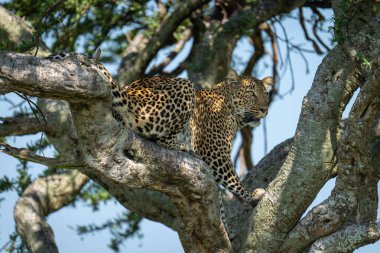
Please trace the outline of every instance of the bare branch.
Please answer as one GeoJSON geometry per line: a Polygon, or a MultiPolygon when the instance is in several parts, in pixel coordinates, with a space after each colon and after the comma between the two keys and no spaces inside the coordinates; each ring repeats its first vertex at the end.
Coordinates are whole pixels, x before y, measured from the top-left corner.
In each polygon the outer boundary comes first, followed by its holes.
{"type": "Polygon", "coordinates": [[[31,151],[27,149],[22,149],[16,148],[4,143],[0,143],[0,147],[5,147],[2,149],[0,149],[0,152],[2,152],[14,157],[17,158],[37,163],[45,165],[50,168],[68,168],[83,167],[83,165],[79,160],[63,161],[58,159],[52,158],[48,158],[41,156],[38,155],[31,151]]]}
{"type": "Polygon", "coordinates": [[[175,8],[171,14],[165,18],[158,30],[150,39],[148,44],[132,59],[127,56],[122,61],[119,71],[120,75],[120,79],[128,83],[133,80],[135,80],[142,77],[146,68],[155,55],[162,46],[166,45],[169,38],[181,23],[194,11],[210,1],[211,0],[189,0],[178,4],[177,8],[175,8]],[[133,60],[133,65],[128,68],[124,68],[128,65],[127,62],[127,61],[133,60]]]}
{"type": "Polygon", "coordinates": [[[364,245],[368,244],[373,243],[380,239],[380,221],[375,222],[371,222],[360,224],[350,225],[339,231],[326,237],[320,239],[315,242],[310,248],[309,253],[338,253],[351,252],[356,249],[364,245]]]}
{"type": "Polygon", "coordinates": [[[325,20],[325,18],[321,12],[316,8],[315,7],[311,7],[311,8],[313,12],[317,17],[317,21],[316,19],[315,21],[312,28],[313,33],[318,42],[326,49],[326,53],[327,52],[331,50],[323,41],[319,36],[317,30],[319,23],[325,20]]]}
{"type": "Polygon", "coordinates": [[[271,27],[268,23],[265,23],[260,26],[261,30],[262,29],[266,32],[269,37],[271,41],[272,53],[272,76],[274,84],[270,96],[271,103],[273,99],[273,97],[277,94],[277,90],[278,90],[276,86],[277,80],[277,68],[278,60],[279,48],[277,42],[276,36],[271,27]]]}
{"type": "Polygon", "coordinates": [[[148,76],[152,76],[156,74],[162,74],[163,69],[172,62],[172,61],[180,52],[183,48],[187,41],[190,39],[191,35],[191,29],[186,29],[182,34],[180,39],[177,42],[174,48],[164,60],[159,64],[152,67],[150,71],[145,75],[148,76]]]}
{"type": "Polygon", "coordinates": [[[311,42],[314,49],[316,53],[316,54],[320,55],[323,54],[323,53],[316,42],[311,38],[310,37],[307,30],[304,17],[303,14],[302,7],[300,7],[299,10],[299,21],[302,29],[304,33],[305,38],[306,40],[311,42]]]}
{"type": "Polygon", "coordinates": [[[8,117],[4,118],[0,117],[0,121],[3,121],[0,125],[0,137],[11,136],[19,136],[23,135],[34,134],[43,131],[50,131],[50,130],[45,124],[41,124],[36,118],[24,117],[8,117]]]}
{"type": "Polygon", "coordinates": [[[243,70],[243,75],[251,75],[253,71],[254,68],[259,60],[264,54],[264,45],[262,37],[261,32],[260,30],[255,30],[255,31],[251,38],[254,48],[254,53],[250,59],[249,60],[246,66],[244,72],[243,70]]]}

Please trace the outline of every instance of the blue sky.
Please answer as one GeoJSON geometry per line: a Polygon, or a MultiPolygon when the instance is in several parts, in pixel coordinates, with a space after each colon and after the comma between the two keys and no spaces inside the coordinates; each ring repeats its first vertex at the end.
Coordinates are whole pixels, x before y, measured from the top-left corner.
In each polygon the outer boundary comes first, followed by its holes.
{"type": "MultiPolygon", "coordinates": [[[[91,208],[78,204],[76,208],[68,207],[50,215],[47,219],[54,231],[60,252],[64,253],[75,252],[87,252],[100,253],[113,252],[106,246],[109,241],[109,236],[107,232],[98,233],[80,238],[70,226],[82,225],[94,222],[99,223],[122,212],[123,208],[119,204],[109,203],[106,205],[102,205],[99,212],[92,212],[91,208]]],[[[304,62],[299,55],[293,54],[292,58],[295,75],[295,88],[293,92],[281,99],[277,98],[270,108],[266,121],[268,137],[268,150],[284,140],[294,135],[300,113],[302,100],[311,86],[316,70],[323,58],[314,54],[307,54],[310,73],[306,74],[304,62]]],[[[160,224],[144,220],[141,231],[144,235],[142,239],[134,238],[126,242],[122,252],[146,253],[151,252],[159,253],[176,252],[183,252],[180,242],[176,233],[170,229],[160,224]]],[[[0,248],[8,239],[8,235],[14,230],[13,209],[17,197],[15,193],[0,194],[7,200],[0,203],[0,248]]],[[[305,42],[301,28],[296,20],[289,19],[283,23],[287,30],[289,38],[295,43],[304,43],[304,46],[310,48],[310,45],[305,42]]],[[[264,156],[264,147],[263,128],[261,126],[254,130],[254,141],[253,156],[256,163],[264,156]]],[[[17,160],[0,153],[0,176],[7,175],[15,175],[17,160]]],[[[244,63],[253,52],[245,40],[239,42],[235,53],[244,63]]],[[[334,180],[330,180],[318,195],[313,205],[321,202],[329,195],[334,185],[334,180]]],[[[285,75],[281,77],[280,93],[284,93],[290,89],[291,85],[290,71],[287,71],[285,75]]],[[[380,243],[367,246],[355,251],[359,253],[372,253],[379,252],[380,243]]],[[[260,78],[270,75],[271,66],[261,64],[255,75],[260,78]]],[[[23,137],[11,139],[10,143],[19,147],[25,146],[31,137],[23,137]]],[[[10,112],[7,104],[0,102],[0,117],[9,116],[10,112]]],[[[36,176],[43,170],[42,166],[33,163],[32,170],[36,176]]],[[[326,18],[331,19],[332,11],[325,11],[326,18]]],[[[116,65],[106,65],[115,74],[116,65]]],[[[178,57],[178,61],[186,56],[186,51],[178,57]]],[[[284,56],[285,49],[282,44],[281,49],[284,56]]],[[[328,34],[323,38],[328,42],[328,34]]],[[[241,70],[236,63],[235,69],[241,70]]],[[[39,134],[32,139],[39,138],[39,134]]],[[[232,153],[236,154],[236,147],[232,153]]],[[[45,155],[51,155],[52,151],[45,155]]],[[[158,57],[159,61],[163,54],[158,57]]],[[[345,115],[349,112],[347,108],[345,115]]],[[[284,72],[280,68],[280,73],[284,72]]]]}

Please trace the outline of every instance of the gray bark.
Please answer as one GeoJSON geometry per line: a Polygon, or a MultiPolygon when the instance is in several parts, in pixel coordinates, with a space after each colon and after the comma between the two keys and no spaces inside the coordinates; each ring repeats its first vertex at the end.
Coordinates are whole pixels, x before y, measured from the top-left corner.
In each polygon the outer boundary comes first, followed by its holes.
{"type": "MultiPolygon", "coordinates": [[[[185,153],[164,148],[139,137],[129,130],[121,128],[111,115],[110,108],[111,100],[108,80],[82,56],[74,57],[58,62],[19,54],[0,52],[0,94],[15,91],[44,98],[59,99],[67,101],[40,100],[40,104],[48,118],[49,139],[60,153],[66,155],[65,159],[78,161],[83,166],[70,172],[36,180],[24,193],[16,205],[15,216],[18,231],[31,252],[57,252],[52,230],[44,220],[45,216],[71,202],[89,177],[99,183],[127,208],[145,217],[161,222],[177,231],[186,252],[229,252],[233,250],[243,252],[348,252],[379,239],[380,229],[376,220],[377,196],[377,183],[379,179],[379,134],[377,121],[380,103],[379,42],[379,28],[371,1],[358,1],[352,4],[349,12],[340,12],[340,1],[333,1],[336,18],[351,20],[342,27],[336,27],[337,31],[345,31],[343,41],[328,54],[319,67],[311,88],[304,100],[299,122],[295,136],[277,147],[270,153],[248,174],[243,183],[249,189],[262,187],[268,190],[255,209],[248,209],[235,200],[226,198],[227,220],[237,237],[231,243],[219,218],[218,191],[206,165],[197,158],[185,153]],[[301,216],[327,180],[337,175],[336,186],[331,196],[300,220],[301,216]],[[360,86],[361,90],[342,133],[339,129],[342,113],[353,93],[360,86]],[[364,68],[357,55],[363,55],[372,63],[371,68],[364,68]]],[[[264,9],[263,19],[288,8],[293,8],[302,2],[292,1],[292,7],[280,5],[272,12],[258,4],[253,7],[264,9]]],[[[223,71],[211,73],[208,81],[213,81],[221,77],[223,71]]],[[[33,154],[25,153],[24,159],[33,159],[33,154]]],[[[141,66],[149,63],[148,58],[141,60],[141,66]]],[[[173,24],[180,21],[182,17],[176,17],[173,24]]],[[[226,48],[234,44],[234,38],[231,45],[226,41],[226,48]]]]}

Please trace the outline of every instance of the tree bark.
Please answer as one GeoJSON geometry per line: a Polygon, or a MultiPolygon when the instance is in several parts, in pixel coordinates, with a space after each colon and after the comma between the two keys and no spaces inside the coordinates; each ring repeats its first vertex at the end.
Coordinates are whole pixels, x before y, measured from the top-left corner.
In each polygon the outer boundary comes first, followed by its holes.
{"type": "MultiPolygon", "coordinates": [[[[206,164],[192,155],[162,147],[141,138],[129,130],[121,128],[111,115],[110,81],[92,64],[92,60],[80,55],[57,61],[0,51],[0,94],[16,91],[41,98],[38,103],[49,122],[43,127],[34,125],[19,132],[15,130],[20,122],[17,118],[4,120],[0,128],[0,136],[46,131],[50,141],[65,160],[76,161],[79,169],[38,179],[29,186],[16,204],[15,217],[18,231],[30,252],[57,252],[53,231],[44,220],[46,216],[73,201],[77,193],[90,178],[106,189],[125,207],[145,217],[162,223],[178,232],[182,244],[186,252],[302,252],[347,252],[379,239],[380,230],[376,215],[378,202],[376,190],[379,177],[379,136],[378,125],[380,102],[380,75],[379,71],[380,31],[371,1],[342,2],[332,1],[336,20],[347,20],[336,24],[336,35],[342,40],[324,59],[317,71],[312,87],[304,99],[300,118],[295,136],[274,148],[244,179],[243,185],[251,190],[258,187],[266,188],[266,193],[255,209],[249,209],[235,199],[225,198],[227,221],[236,236],[231,242],[219,216],[218,190],[206,164]],[[336,185],[330,197],[314,208],[301,220],[302,215],[323,185],[333,176],[337,176],[336,185]],[[340,128],[342,113],[353,93],[360,86],[360,92],[342,132],[340,128]],[[363,56],[370,63],[369,67],[363,64],[363,56]]],[[[289,5],[279,1],[262,1],[246,7],[223,23],[216,19],[207,33],[213,36],[198,40],[189,59],[188,72],[192,80],[203,80],[206,85],[222,79],[225,74],[235,42],[247,27],[253,27],[273,16],[301,5],[306,1],[290,1],[289,5]],[[210,55],[202,54],[209,49],[210,55]],[[208,65],[202,70],[197,68],[208,65]]],[[[128,49],[138,52],[134,57],[123,59],[126,66],[138,58],[136,68],[120,79],[127,80],[142,75],[147,65],[166,39],[160,39],[175,30],[179,23],[207,1],[187,1],[177,14],[168,16],[154,37],[153,43],[149,44],[144,36],[134,38],[136,43],[128,49]]],[[[3,151],[18,156],[22,151],[5,146],[3,151]]],[[[40,159],[35,153],[23,152],[24,159],[40,159]]]]}

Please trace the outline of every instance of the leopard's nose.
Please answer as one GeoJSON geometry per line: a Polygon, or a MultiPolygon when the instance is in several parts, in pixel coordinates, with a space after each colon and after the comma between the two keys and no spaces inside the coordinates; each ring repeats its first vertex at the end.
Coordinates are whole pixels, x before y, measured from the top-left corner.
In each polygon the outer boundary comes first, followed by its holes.
{"type": "Polygon", "coordinates": [[[268,108],[266,107],[260,107],[259,110],[260,111],[262,115],[266,116],[268,112],[268,108]]]}

